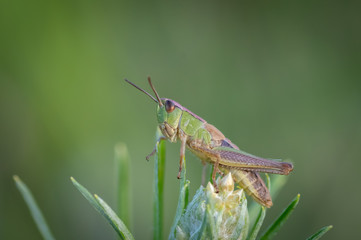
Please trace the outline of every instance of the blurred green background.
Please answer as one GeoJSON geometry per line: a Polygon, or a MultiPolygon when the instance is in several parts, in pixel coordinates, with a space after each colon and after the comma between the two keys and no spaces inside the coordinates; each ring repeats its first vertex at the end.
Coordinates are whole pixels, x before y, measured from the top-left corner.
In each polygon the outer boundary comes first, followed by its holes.
{"type": "MultiPolygon", "coordinates": [[[[303,239],[325,225],[333,224],[334,228],[327,235],[326,239],[355,239],[359,234],[360,199],[361,87],[361,53],[360,2],[269,1],[263,2],[165,1],[124,2],[120,1],[4,1],[0,2],[0,106],[0,239],[39,239],[40,235],[24,203],[13,182],[12,175],[17,173],[32,190],[55,236],[59,239],[108,239],[114,237],[113,230],[92,208],[71,184],[69,177],[73,176],[91,191],[98,194],[114,207],[115,200],[113,146],[121,140],[127,143],[131,157],[133,232],[137,239],[152,239],[152,194],[154,161],[147,163],[144,157],[153,149],[156,124],[155,103],[122,80],[126,77],[147,90],[146,76],[150,75],[161,97],[172,98],[213,124],[243,150],[263,157],[292,159],[296,170],[288,177],[289,181],[268,213],[267,220],[271,221],[298,192],[302,194],[298,208],[278,235],[278,239],[303,239]]],[[[169,228],[175,212],[179,185],[177,180],[179,144],[167,144],[166,182],[165,189],[165,230],[169,228]]],[[[191,181],[191,193],[195,192],[201,182],[201,163],[188,152],[187,157],[188,176],[191,181]]]]}

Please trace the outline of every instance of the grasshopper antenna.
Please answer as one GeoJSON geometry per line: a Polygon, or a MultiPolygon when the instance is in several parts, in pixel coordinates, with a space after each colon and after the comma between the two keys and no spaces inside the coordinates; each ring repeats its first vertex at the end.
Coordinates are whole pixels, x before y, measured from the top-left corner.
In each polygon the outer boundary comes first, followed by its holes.
{"type": "MultiPolygon", "coordinates": [[[[133,83],[127,79],[124,79],[124,80],[133,86],[147,95],[157,103],[159,104],[160,103],[161,104],[160,100],[159,102],[154,98],[154,97],[144,90],[133,83]]],[[[159,98],[157,95],[158,99],[159,99],[159,98]]]]}
{"type": "Polygon", "coordinates": [[[159,105],[160,107],[163,106],[163,105],[157,92],[152,84],[150,76],[148,76],[148,81],[150,85],[158,100],[159,105]]]}

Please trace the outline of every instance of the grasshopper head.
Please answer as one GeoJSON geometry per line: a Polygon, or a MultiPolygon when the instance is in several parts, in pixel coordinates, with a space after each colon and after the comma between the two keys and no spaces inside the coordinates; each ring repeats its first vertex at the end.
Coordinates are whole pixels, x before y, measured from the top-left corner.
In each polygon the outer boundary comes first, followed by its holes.
{"type": "Polygon", "coordinates": [[[182,110],[180,105],[176,102],[170,99],[164,98],[161,99],[162,105],[157,105],[157,118],[159,126],[164,136],[165,136],[173,142],[176,141],[177,134],[177,130],[182,113],[182,110]]]}
{"type": "Polygon", "coordinates": [[[167,137],[170,141],[175,142],[177,138],[177,130],[182,112],[182,106],[176,102],[170,99],[164,98],[161,99],[152,84],[149,76],[148,81],[152,89],[156,96],[155,98],[147,92],[126,79],[124,80],[126,81],[147,95],[154,100],[157,104],[157,118],[160,129],[165,137],[167,137]]]}

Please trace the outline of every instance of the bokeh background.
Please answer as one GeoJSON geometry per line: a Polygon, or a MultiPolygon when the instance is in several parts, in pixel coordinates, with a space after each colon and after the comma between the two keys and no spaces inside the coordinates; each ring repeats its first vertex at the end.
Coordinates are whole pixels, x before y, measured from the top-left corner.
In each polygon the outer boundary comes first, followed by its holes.
{"type": "MultiPolygon", "coordinates": [[[[137,239],[152,239],[152,211],[153,161],[147,163],[144,157],[153,149],[156,124],[155,103],[122,80],[126,77],[148,90],[146,76],[151,75],[160,95],[174,99],[219,128],[222,132],[243,150],[263,157],[292,159],[296,168],[266,217],[268,222],[275,218],[286,205],[298,193],[302,194],[300,204],[277,238],[282,239],[304,239],[321,227],[332,224],[334,228],[328,233],[326,239],[354,239],[359,236],[361,144],[361,54],[360,3],[355,1],[332,2],[298,1],[233,2],[229,1],[145,1],[141,2],[107,1],[65,1],[61,0],[9,1],[2,0],[0,7],[0,239],[39,239],[40,235],[12,179],[12,174],[18,174],[32,190],[55,236],[59,239],[110,239],[114,237],[113,230],[73,187],[68,177],[73,176],[91,191],[96,193],[113,206],[115,202],[114,145],[121,141],[127,143],[131,157],[132,207],[133,216],[131,229],[137,239]]],[[[167,150],[165,200],[165,229],[169,230],[176,208],[179,184],[176,178],[178,166],[179,144],[168,143],[167,150]]],[[[198,187],[201,180],[201,163],[188,152],[187,157],[188,176],[191,181],[191,195],[198,187]]]]}

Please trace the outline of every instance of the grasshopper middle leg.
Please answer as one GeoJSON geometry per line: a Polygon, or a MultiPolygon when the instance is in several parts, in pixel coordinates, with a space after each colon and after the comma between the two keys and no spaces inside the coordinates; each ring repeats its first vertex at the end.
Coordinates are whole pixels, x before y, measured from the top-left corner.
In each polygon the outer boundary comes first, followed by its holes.
{"type": "Polygon", "coordinates": [[[218,188],[215,177],[217,172],[220,172],[219,168],[218,168],[220,161],[221,158],[219,154],[215,152],[210,149],[201,146],[195,142],[191,142],[190,145],[191,148],[199,151],[206,155],[209,159],[213,159],[214,162],[213,167],[212,177],[213,185],[216,191],[217,192],[218,192],[218,188]]]}
{"type": "Polygon", "coordinates": [[[186,138],[182,139],[181,140],[180,156],[179,168],[179,171],[177,177],[179,179],[180,179],[181,171],[182,171],[183,161],[185,155],[186,139],[186,138]]]}

